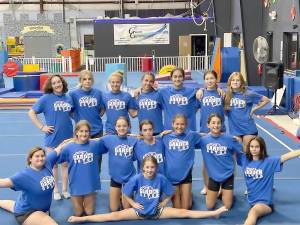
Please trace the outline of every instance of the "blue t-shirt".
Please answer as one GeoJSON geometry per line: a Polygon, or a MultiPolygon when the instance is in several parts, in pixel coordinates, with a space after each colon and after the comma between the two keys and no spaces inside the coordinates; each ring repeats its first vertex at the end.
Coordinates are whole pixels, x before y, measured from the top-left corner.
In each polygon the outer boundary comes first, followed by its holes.
{"type": "Polygon", "coordinates": [[[242,166],[246,183],[248,194],[248,200],[249,204],[253,206],[258,203],[263,203],[269,205],[273,205],[273,191],[274,173],[282,171],[282,166],[281,162],[280,157],[275,156],[271,157],[268,157],[263,160],[255,160],[249,161],[244,154],[238,157],[238,163],[242,166]]]}
{"type": "Polygon", "coordinates": [[[100,145],[98,141],[92,140],[84,144],[79,144],[75,142],[71,142],[66,145],[63,149],[60,156],[59,161],[60,163],[64,162],[68,162],[68,170],[69,180],[70,194],[73,196],[80,196],[89,194],[94,192],[100,189],[99,164],[98,165],[99,156],[104,152],[104,148],[100,145]]]}
{"type": "Polygon", "coordinates": [[[203,95],[201,99],[199,101],[201,110],[200,117],[200,132],[203,133],[209,133],[209,129],[207,125],[209,116],[213,113],[215,113],[221,116],[223,122],[221,131],[223,132],[226,130],[225,127],[224,120],[225,122],[224,109],[224,102],[222,96],[216,91],[218,90],[211,90],[203,89],[203,95]]]}
{"type": "Polygon", "coordinates": [[[191,88],[184,87],[180,89],[176,89],[173,87],[167,87],[158,90],[163,102],[164,122],[164,127],[167,131],[172,129],[172,123],[173,117],[177,114],[182,114],[186,116],[187,120],[187,130],[196,131],[196,112],[198,108],[198,103],[196,99],[196,90],[191,88]]]}
{"type": "Polygon", "coordinates": [[[136,107],[135,100],[131,97],[129,93],[121,91],[121,92],[116,93],[110,92],[104,94],[103,97],[107,118],[106,124],[105,125],[106,133],[111,134],[116,134],[115,127],[115,123],[117,119],[121,116],[126,116],[129,120],[128,110],[131,109],[136,109],[136,107]]]}
{"type": "Polygon", "coordinates": [[[70,111],[72,110],[71,99],[64,94],[60,96],[52,93],[50,94],[46,94],[41,97],[32,107],[32,108],[37,114],[44,113],[45,120],[47,126],[53,126],[54,128],[53,133],[49,133],[45,134],[45,146],[47,147],[54,148],[58,146],[61,142],[72,137],[73,135],[73,130],[72,123],[70,117],[70,111]]]}
{"type": "Polygon", "coordinates": [[[248,91],[244,94],[243,94],[239,92],[233,92],[233,94],[232,98],[230,102],[230,109],[228,112],[228,117],[229,133],[232,135],[236,136],[254,134],[258,132],[257,128],[256,127],[254,119],[250,115],[251,110],[254,104],[256,104],[260,102],[263,96],[255,92],[249,91],[248,91]]]}
{"type": "Polygon", "coordinates": [[[105,149],[104,151],[109,153],[108,154],[109,174],[114,181],[123,184],[127,182],[136,172],[134,165],[134,151],[137,139],[133,137],[122,137],[115,135],[107,135],[102,137],[99,141],[105,149]]]}
{"type": "Polygon", "coordinates": [[[157,91],[150,91],[152,92],[145,93],[143,92],[137,97],[136,102],[138,109],[138,118],[139,122],[143,121],[144,120],[149,120],[153,123],[154,127],[154,133],[158,134],[159,133],[163,131],[162,116],[162,101],[157,91]]]}
{"type": "Polygon", "coordinates": [[[234,161],[233,156],[235,152],[238,154],[243,154],[243,148],[241,144],[232,136],[224,134],[222,134],[219,136],[212,136],[211,134],[207,134],[201,138],[201,148],[204,162],[206,166],[207,172],[209,177],[218,182],[222,182],[226,180],[233,175],[234,169],[234,161]]]}
{"type": "Polygon", "coordinates": [[[46,157],[45,167],[38,171],[33,169],[30,167],[25,168],[23,171],[17,173],[10,178],[13,184],[13,190],[18,191],[22,191],[15,203],[14,208],[14,213],[19,214],[24,214],[31,211],[41,211],[45,212],[49,211],[52,199],[52,194],[55,184],[54,178],[52,172],[53,167],[58,159],[56,151],[51,151],[46,157]]]}
{"type": "Polygon", "coordinates": [[[103,131],[103,127],[102,120],[100,116],[100,112],[103,107],[104,109],[104,105],[102,97],[102,93],[98,89],[92,88],[91,90],[87,91],[84,90],[80,88],[69,92],[69,94],[72,100],[74,114],[74,118],[76,123],[83,119],[88,121],[90,123],[91,127],[91,135],[95,135],[100,133],[103,131]]]}
{"type": "Polygon", "coordinates": [[[171,133],[163,136],[163,141],[165,148],[165,157],[166,161],[165,162],[166,176],[173,184],[177,184],[186,178],[189,172],[192,168],[194,163],[195,150],[196,146],[200,144],[200,135],[196,132],[192,131],[188,131],[188,132],[178,135],[171,133]]]}
{"type": "Polygon", "coordinates": [[[138,172],[142,172],[141,169],[141,167],[144,157],[148,155],[152,155],[157,159],[158,165],[158,172],[162,174],[165,174],[165,168],[164,145],[161,138],[157,137],[155,137],[155,143],[151,145],[152,144],[147,144],[143,141],[145,140],[139,140],[136,145],[135,148],[134,154],[137,161],[138,172]]]}
{"type": "Polygon", "coordinates": [[[138,174],[133,177],[126,183],[122,189],[123,195],[130,196],[134,193],[134,200],[140,204],[145,208],[142,210],[133,208],[140,214],[147,216],[151,216],[155,215],[158,209],[158,206],[163,196],[170,196],[174,193],[174,189],[170,182],[161,174],[157,173],[155,177],[151,179],[148,179],[143,176],[143,174],[138,174]]]}

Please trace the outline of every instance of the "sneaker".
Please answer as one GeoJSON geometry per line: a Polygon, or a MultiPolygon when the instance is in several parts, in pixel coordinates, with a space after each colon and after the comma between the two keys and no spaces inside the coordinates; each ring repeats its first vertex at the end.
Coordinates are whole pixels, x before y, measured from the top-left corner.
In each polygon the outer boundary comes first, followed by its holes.
{"type": "Polygon", "coordinates": [[[69,192],[68,191],[64,191],[63,190],[62,195],[64,199],[69,199],[71,196],[69,192]]]}
{"type": "Polygon", "coordinates": [[[58,192],[53,192],[53,199],[56,200],[61,200],[62,198],[60,193],[58,192]]]}
{"type": "Polygon", "coordinates": [[[206,187],[203,187],[203,188],[200,192],[201,195],[206,195],[207,194],[207,190],[206,187]]]}

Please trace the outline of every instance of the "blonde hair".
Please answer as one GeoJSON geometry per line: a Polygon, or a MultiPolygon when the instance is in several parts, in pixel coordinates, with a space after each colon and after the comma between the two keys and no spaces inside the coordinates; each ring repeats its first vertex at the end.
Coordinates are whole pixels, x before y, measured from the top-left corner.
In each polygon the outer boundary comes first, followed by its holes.
{"type": "Polygon", "coordinates": [[[122,71],[119,70],[114,72],[110,75],[109,80],[110,81],[112,77],[118,77],[120,80],[122,85],[123,81],[123,75],[124,75],[123,71],[122,71]]]}
{"type": "Polygon", "coordinates": [[[82,86],[82,82],[83,78],[87,75],[91,78],[92,84],[94,84],[94,77],[91,71],[87,70],[82,70],[80,73],[79,78],[79,82],[78,87],[81,88],[82,86]]]}
{"type": "Polygon", "coordinates": [[[74,133],[74,137],[77,138],[76,134],[80,129],[81,127],[86,126],[88,129],[90,133],[91,131],[91,127],[90,123],[86,120],[80,120],[75,126],[74,133]]]}
{"type": "Polygon", "coordinates": [[[181,114],[177,114],[173,117],[172,122],[173,124],[176,120],[177,119],[183,119],[185,123],[186,126],[187,124],[187,119],[185,115],[181,114]]]}
{"type": "Polygon", "coordinates": [[[35,153],[39,151],[43,151],[44,155],[46,155],[46,151],[42,148],[38,146],[37,146],[33,148],[29,151],[29,152],[27,156],[27,164],[28,166],[32,164],[31,163],[30,161],[35,153]]]}
{"type": "Polygon", "coordinates": [[[244,78],[240,72],[233,72],[229,77],[227,83],[227,89],[225,97],[224,106],[225,110],[229,110],[230,108],[230,102],[233,96],[233,91],[231,87],[231,83],[234,77],[238,76],[241,82],[241,87],[240,85],[239,91],[243,94],[247,93],[246,92],[246,80],[245,82],[244,78]]]}

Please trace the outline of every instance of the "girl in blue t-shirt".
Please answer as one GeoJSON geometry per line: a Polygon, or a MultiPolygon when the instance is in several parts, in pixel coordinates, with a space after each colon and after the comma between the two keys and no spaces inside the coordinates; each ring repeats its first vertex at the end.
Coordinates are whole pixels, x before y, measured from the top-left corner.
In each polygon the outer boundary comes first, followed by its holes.
{"type": "Polygon", "coordinates": [[[172,208],[166,206],[170,199],[173,193],[173,188],[171,184],[163,175],[156,173],[157,169],[157,162],[155,156],[149,155],[144,158],[142,166],[143,169],[141,174],[138,174],[129,180],[125,185],[122,190],[127,200],[130,204],[131,208],[115,212],[81,217],[71,216],[67,221],[72,223],[81,222],[100,222],[115,221],[128,220],[151,219],[187,218],[204,218],[213,217],[218,218],[223,213],[227,211],[225,206],[213,211],[201,211],[172,208]],[[129,197],[134,194],[134,198],[129,197]]]}
{"type": "Polygon", "coordinates": [[[27,158],[28,167],[12,176],[8,178],[0,179],[0,188],[10,188],[16,191],[21,191],[20,195],[16,201],[10,200],[0,200],[0,207],[14,214],[16,219],[19,224],[40,224],[40,223],[52,225],[58,225],[49,215],[49,213],[52,197],[52,195],[55,183],[52,171],[53,167],[56,163],[59,154],[65,143],[64,142],[46,156],[46,151],[40,147],[35,147],[29,151],[27,158]]]}
{"type": "Polygon", "coordinates": [[[99,142],[104,149],[104,153],[108,151],[108,159],[109,173],[111,177],[110,190],[109,198],[110,202],[110,211],[116,211],[120,209],[121,205],[120,199],[122,198],[122,204],[123,208],[128,208],[129,206],[128,202],[122,197],[121,188],[130,178],[136,174],[136,171],[134,165],[134,151],[136,143],[138,139],[134,137],[128,136],[130,125],[128,118],[120,116],[116,121],[115,128],[118,135],[106,135],[101,138],[99,142]]]}
{"type": "MultiPolygon", "coordinates": [[[[205,72],[203,77],[204,79],[205,88],[197,91],[197,97],[199,101],[201,113],[200,114],[200,133],[205,134],[209,133],[209,129],[207,125],[208,117],[213,113],[219,114],[221,117],[223,122],[221,131],[224,132],[226,131],[224,120],[225,122],[224,111],[224,96],[221,94],[225,93],[218,88],[217,81],[217,73],[213,70],[209,70],[205,72]]],[[[201,189],[201,194],[206,194],[207,190],[208,178],[206,168],[203,162],[202,173],[204,181],[204,186],[202,190],[201,189]]]]}
{"type": "Polygon", "coordinates": [[[153,136],[153,127],[154,127],[152,122],[148,120],[144,120],[139,124],[141,139],[136,143],[134,154],[137,161],[137,164],[138,172],[140,172],[143,159],[148,155],[152,155],[157,159],[158,165],[158,172],[162,174],[165,174],[165,164],[164,149],[164,145],[162,141],[161,137],[155,136],[153,136]]]}
{"type": "Polygon", "coordinates": [[[104,114],[105,110],[101,91],[93,87],[94,81],[94,77],[91,71],[87,70],[81,70],[79,78],[79,88],[75,90],[68,92],[72,100],[73,106],[74,118],[77,124],[80,120],[87,120],[91,126],[91,138],[95,138],[103,136],[103,126],[101,117],[104,114]]]}
{"type": "Polygon", "coordinates": [[[105,130],[107,134],[116,134],[115,126],[116,122],[117,119],[121,116],[123,116],[129,119],[129,113],[131,117],[136,117],[137,113],[135,101],[133,97],[128,93],[123,91],[121,91],[121,85],[123,82],[123,74],[119,71],[116,72],[112,73],[109,78],[109,84],[111,88],[111,92],[104,93],[103,98],[107,120],[105,126],[105,130]]]}
{"type": "Polygon", "coordinates": [[[98,141],[93,140],[89,140],[91,132],[91,127],[87,120],[80,120],[76,125],[74,132],[74,141],[65,146],[62,151],[60,157],[59,162],[68,162],[68,169],[70,192],[74,211],[74,215],[79,216],[83,214],[90,215],[94,213],[96,197],[95,192],[100,189],[99,165],[98,161],[100,157],[104,151],[102,147],[100,146],[98,141]]]}
{"type": "Polygon", "coordinates": [[[153,88],[155,80],[155,76],[151,73],[147,72],[142,76],[141,89],[138,91],[141,93],[136,93],[137,97],[136,96],[136,100],[138,111],[138,119],[140,123],[144,120],[149,120],[153,123],[154,135],[157,135],[163,131],[162,108],[162,101],[157,91],[153,88]]]}
{"type": "MultiPolygon", "coordinates": [[[[63,141],[72,137],[73,135],[73,129],[71,120],[70,116],[70,112],[72,109],[71,99],[65,94],[68,90],[68,86],[67,83],[61,75],[56,74],[49,77],[45,83],[44,88],[44,94],[32,107],[29,111],[29,116],[32,121],[45,135],[45,146],[48,153],[56,147],[63,141]],[[45,118],[45,123],[44,125],[37,115],[41,113],[43,113],[45,118]]],[[[68,179],[67,164],[62,164],[62,194],[64,198],[69,198],[70,196],[69,192],[67,191],[68,187],[68,179]]],[[[61,200],[61,195],[58,188],[58,170],[56,164],[53,169],[53,175],[55,179],[54,195],[53,196],[54,200],[61,200]]]]}
{"type": "Polygon", "coordinates": [[[173,86],[160,89],[158,91],[162,100],[163,105],[164,121],[164,130],[172,130],[172,123],[173,117],[177,114],[183,114],[187,118],[187,122],[186,126],[187,130],[196,131],[196,112],[198,107],[196,99],[196,90],[193,88],[188,88],[183,86],[183,84],[185,73],[182,68],[175,68],[170,73],[173,86]]]}
{"type": "Polygon", "coordinates": [[[258,132],[253,116],[256,111],[261,108],[265,106],[270,100],[266,97],[255,92],[247,90],[246,83],[241,73],[237,72],[233,72],[228,79],[227,85],[227,89],[225,97],[225,109],[228,117],[229,133],[239,138],[243,143],[244,149],[251,138],[257,136],[258,132]],[[257,104],[256,107],[252,105],[257,104]]]}
{"type": "Polygon", "coordinates": [[[246,147],[246,154],[240,155],[238,158],[238,163],[243,169],[245,179],[248,192],[248,201],[251,206],[246,220],[244,224],[247,225],[255,225],[258,219],[261,217],[271,213],[273,210],[273,191],[274,173],[281,171],[283,163],[289,160],[300,156],[300,150],[296,150],[291,152],[286,153],[280,156],[268,156],[264,139],[260,136],[256,136],[251,139],[246,147]]]}
{"type": "Polygon", "coordinates": [[[206,167],[209,179],[208,180],[208,187],[206,198],[206,207],[210,209],[214,208],[219,194],[220,188],[222,192],[222,201],[226,208],[230,209],[232,205],[233,199],[234,175],[234,169],[235,161],[233,156],[237,153],[238,155],[243,153],[243,147],[233,136],[225,134],[221,132],[222,123],[222,119],[220,115],[216,114],[211,114],[208,119],[208,127],[210,131],[207,135],[203,136],[200,143],[203,157],[206,167]]]}
{"type": "Polygon", "coordinates": [[[175,190],[175,194],[172,200],[174,208],[179,208],[190,209],[192,205],[192,171],[194,162],[195,150],[200,141],[200,134],[194,131],[187,130],[187,120],[185,116],[181,114],[177,114],[173,119],[173,124],[172,122],[173,129],[172,133],[167,134],[163,136],[163,141],[165,149],[165,165],[166,176],[176,188],[175,190]]]}

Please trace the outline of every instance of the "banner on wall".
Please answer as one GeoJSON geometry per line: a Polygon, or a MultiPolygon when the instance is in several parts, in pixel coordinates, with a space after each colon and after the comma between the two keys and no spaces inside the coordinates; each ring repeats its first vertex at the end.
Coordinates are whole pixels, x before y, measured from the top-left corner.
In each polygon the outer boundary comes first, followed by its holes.
{"type": "Polygon", "coordinates": [[[169,28],[169,24],[167,23],[163,23],[165,24],[114,24],[114,45],[153,45],[168,44],[170,43],[169,39],[170,33],[169,28]]]}

